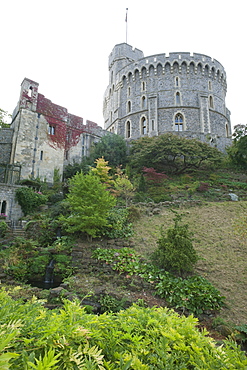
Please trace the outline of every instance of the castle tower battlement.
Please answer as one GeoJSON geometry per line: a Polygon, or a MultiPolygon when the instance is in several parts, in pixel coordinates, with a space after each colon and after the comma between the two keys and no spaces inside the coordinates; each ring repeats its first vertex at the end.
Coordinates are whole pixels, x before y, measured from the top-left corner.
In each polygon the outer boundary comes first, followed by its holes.
{"type": "Polygon", "coordinates": [[[226,73],[221,63],[207,55],[197,53],[177,52],[158,54],[145,57],[142,51],[138,49],[134,49],[128,44],[118,44],[114,48],[109,58],[109,84],[105,92],[103,109],[105,128],[110,131],[119,134],[129,140],[138,138],[146,135],[151,136],[157,135],[167,132],[173,132],[184,136],[197,138],[206,141],[222,150],[231,143],[231,136],[230,113],[225,104],[225,99],[227,88],[226,73]]]}

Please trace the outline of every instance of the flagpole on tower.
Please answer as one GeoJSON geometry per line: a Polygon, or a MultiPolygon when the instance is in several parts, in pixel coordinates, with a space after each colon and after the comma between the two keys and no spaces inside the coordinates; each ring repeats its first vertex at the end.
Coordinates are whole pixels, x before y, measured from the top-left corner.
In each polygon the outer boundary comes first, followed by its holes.
{"type": "Polygon", "coordinates": [[[126,45],[127,43],[127,34],[128,28],[127,30],[128,20],[128,8],[126,8],[126,16],[125,20],[126,24],[126,45]]]}

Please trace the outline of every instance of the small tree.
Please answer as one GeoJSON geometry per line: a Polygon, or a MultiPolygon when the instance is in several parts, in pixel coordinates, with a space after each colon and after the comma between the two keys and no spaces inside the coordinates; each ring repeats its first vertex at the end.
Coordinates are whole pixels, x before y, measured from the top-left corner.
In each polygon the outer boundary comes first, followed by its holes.
{"type": "Polygon", "coordinates": [[[246,170],[247,168],[247,125],[237,125],[234,127],[235,131],[233,135],[234,138],[232,146],[230,146],[227,150],[228,155],[230,159],[230,161],[233,165],[238,167],[238,168],[246,170]]]}
{"type": "Polygon", "coordinates": [[[193,246],[192,239],[192,233],[188,229],[188,224],[182,225],[180,224],[182,216],[177,213],[174,219],[175,225],[167,230],[167,232],[161,231],[161,237],[157,240],[158,247],[152,256],[154,263],[168,271],[181,275],[185,273],[193,271],[193,267],[198,260],[197,254],[193,246]]]}
{"type": "Polygon", "coordinates": [[[131,198],[132,199],[134,197],[134,193],[135,189],[134,186],[129,179],[127,175],[123,173],[123,172],[119,167],[117,170],[117,177],[115,181],[115,188],[117,192],[117,195],[123,197],[125,201],[126,209],[128,206],[128,204],[131,198]]]}
{"type": "Polygon", "coordinates": [[[107,218],[110,210],[116,203],[115,199],[106,188],[105,184],[101,183],[100,178],[94,175],[91,170],[90,173],[85,175],[81,173],[77,173],[69,182],[69,193],[67,197],[71,211],[71,215],[68,217],[61,216],[60,220],[63,224],[69,233],[80,232],[84,232],[91,238],[97,236],[101,228],[108,224],[107,218]]]}
{"type": "Polygon", "coordinates": [[[91,158],[95,159],[104,156],[105,159],[109,162],[110,166],[115,167],[119,166],[120,165],[125,166],[127,158],[127,146],[125,141],[124,138],[118,135],[110,133],[108,133],[108,134],[102,137],[101,140],[93,145],[92,148],[91,158]]]}

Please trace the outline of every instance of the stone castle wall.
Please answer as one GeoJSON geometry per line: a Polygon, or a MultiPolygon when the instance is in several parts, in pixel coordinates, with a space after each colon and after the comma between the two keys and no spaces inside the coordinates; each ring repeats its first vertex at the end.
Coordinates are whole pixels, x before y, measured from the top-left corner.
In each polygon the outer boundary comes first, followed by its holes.
{"type": "Polygon", "coordinates": [[[222,150],[231,143],[231,135],[230,114],[225,105],[225,99],[227,87],[225,70],[219,62],[205,55],[200,54],[180,53],[161,54],[145,57],[141,51],[126,44],[120,44],[115,46],[109,58],[109,84],[105,92],[103,112],[104,112],[105,129],[118,134],[128,139],[136,139],[144,135],[153,136],[168,132],[182,131],[178,134],[201,138],[207,136],[211,144],[222,150]],[[182,126],[175,124],[178,116],[182,119],[182,126]]]}
{"type": "Polygon", "coordinates": [[[1,145],[0,156],[0,164],[8,164],[10,161],[11,152],[12,144],[13,130],[8,128],[4,128],[0,129],[0,141],[1,145]]]}
{"type": "Polygon", "coordinates": [[[21,208],[17,201],[15,199],[15,195],[16,189],[20,187],[21,186],[4,184],[0,183],[0,212],[2,213],[3,209],[5,211],[4,212],[7,216],[7,221],[11,220],[12,221],[18,221],[23,215],[21,208]]]}

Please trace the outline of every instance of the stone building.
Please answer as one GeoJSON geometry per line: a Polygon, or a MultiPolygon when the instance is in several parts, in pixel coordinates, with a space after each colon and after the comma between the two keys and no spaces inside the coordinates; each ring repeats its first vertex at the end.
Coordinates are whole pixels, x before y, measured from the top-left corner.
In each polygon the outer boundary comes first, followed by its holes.
{"type": "Polygon", "coordinates": [[[109,57],[109,84],[105,92],[103,109],[105,129],[120,135],[128,140],[137,139],[144,136],[155,136],[169,132],[207,142],[222,151],[231,143],[231,134],[230,113],[225,104],[225,98],[227,89],[226,74],[222,64],[208,56],[200,54],[180,53],[161,54],[145,57],[142,51],[125,43],[115,45],[109,57]]]}
{"type": "Polygon", "coordinates": [[[107,132],[95,123],[87,120],[84,125],[83,118],[69,113],[66,108],[53,103],[38,91],[39,84],[25,77],[21,85],[20,97],[17,105],[13,113],[12,120],[10,128],[0,129],[0,210],[15,219],[19,219],[20,213],[16,211],[14,195],[15,184],[19,179],[38,178],[45,180],[49,183],[53,183],[54,171],[57,169],[62,176],[64,166],[70,163],[76,162],[80,162],[83,157],[89,154],[90,147],[92,143],[98,140],[107,132]],[[11,191],[11,184],[13,187],[11,191]]]}

